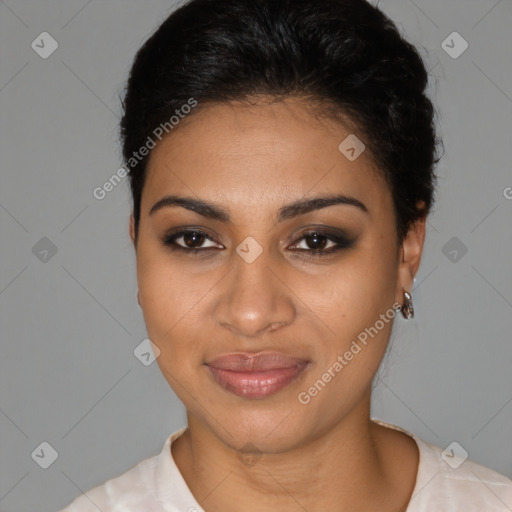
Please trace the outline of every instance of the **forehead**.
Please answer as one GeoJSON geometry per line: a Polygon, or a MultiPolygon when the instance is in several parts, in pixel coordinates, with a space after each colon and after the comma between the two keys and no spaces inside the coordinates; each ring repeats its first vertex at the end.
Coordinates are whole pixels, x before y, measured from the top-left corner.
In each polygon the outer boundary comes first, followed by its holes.
{"type": "Polygon", "coordinates": [[[142,200],[143,215],[163,195],[172,193],[196,196],[225,204],[230,208],[276,208],[288,200],[324,193],[341,193],[357,197],[374,210],[390,209],[391,203],[390,192],[381,174],[377,171],[367,149],[351,162],[338,147],[349,137],[348,142],[356,134],[342,124],[326,118],[320,118],[302,100],[287,100],[276,103],[259,103],[249,106],[230,103],[210,104],[200,107],[153,149],[147,165],[147,173],[142,200]]]}

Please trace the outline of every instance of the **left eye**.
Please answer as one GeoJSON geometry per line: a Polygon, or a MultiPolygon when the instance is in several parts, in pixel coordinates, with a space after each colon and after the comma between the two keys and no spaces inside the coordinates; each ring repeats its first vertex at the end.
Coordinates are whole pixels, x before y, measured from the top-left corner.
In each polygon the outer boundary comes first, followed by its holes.
{"type": "Polygon", "coordinates": [[[334,234],[331,234],[319,232],[310,232],[302,236],[299,240],[300,243],[291,247],[296,247],[296,250],[303,251],[314,254],[320,254],[331,253],[341,249],[351,247],[353,242],[345,237],[334,234]],[[300,247],[301,244],[305,244],[305,246],[300,247]]]}

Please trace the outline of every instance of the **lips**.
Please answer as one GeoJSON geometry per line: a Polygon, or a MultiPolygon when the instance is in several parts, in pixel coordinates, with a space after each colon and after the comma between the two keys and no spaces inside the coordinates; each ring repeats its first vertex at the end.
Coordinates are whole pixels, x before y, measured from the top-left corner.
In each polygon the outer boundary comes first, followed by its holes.
{"type": "Polygon", "coordinates": [[[227,354],[207,362],[206,366],[215,381],[224,389],[244,398],[260,399],[274,394],[287,386],[297,378],[309,365],[309,361],[274,352],[256,354],[238,353],[227,354]]]}

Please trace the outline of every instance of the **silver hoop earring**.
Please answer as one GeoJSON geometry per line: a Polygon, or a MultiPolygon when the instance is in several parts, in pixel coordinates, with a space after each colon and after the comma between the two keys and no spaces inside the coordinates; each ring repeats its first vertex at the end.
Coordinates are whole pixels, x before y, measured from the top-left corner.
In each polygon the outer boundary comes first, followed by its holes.
{"type": "Polygon", "coordinates": [[[406,319],[414,318],[414,310],[412,301],[412,297],[409,293],[404,291],[404,302],[401,308],[402,316],[406,319]]]}

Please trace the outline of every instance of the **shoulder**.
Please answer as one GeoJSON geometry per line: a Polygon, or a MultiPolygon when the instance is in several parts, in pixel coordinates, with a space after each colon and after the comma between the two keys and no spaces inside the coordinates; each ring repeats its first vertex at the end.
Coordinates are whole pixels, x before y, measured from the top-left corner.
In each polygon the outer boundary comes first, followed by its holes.
{"type": "Polygon", "coordinates": [[[159,512],[163,509],[158,494],[159,474],[162,470],[162,465],[167,465],[170,458],[170,443],[181,434],[181,430],[170,435],[166,440],[160,454],[149,457],[141,461],[127,471],[87,491],[79,496],[65,508],[58,512],[86,512],[100,510],[104,512],[126,512],[130,511],[159,512]]]}
{"type": "Polygon", "coordinates": [[[419,462],[415,485],[406,512],[430,512],[434,510],[441,510],[445,512],[512,512],[512,480],[496,471],[472,461],[462,446],[454,441],[444,449],[439,446],[426,442],[401,427],[378,420],[372,419],[379,424],[402,432],[412,437],[418,446],[419,454],[419,462]]]}
{"type": "Polygon", "coordinates": [[[158,510],[149,508],[154,491],[154,473],[158,456],[153,456],[140,462],[126,472],[103,483],[78,496],[75,500],[60,512],[84,512],[92,510],[100,510],[104,512],[113,512],[129,510],[137,510],[137,506],[143,510],[147,511],[158,510]]]}
{"type": "Polygon", "coordinates": [[[417,482],[407,512],[426,512],[434,507],[447,512],[463,510],[467,512],[479,512],[483,510],[487,512],[510,512],[512,508],[512,480],[501,474],[489,468],[472,461],[458,444],[452,443],[445,449],[416,438],[420,453],[420,466],[418,472],[417,482]]]}

